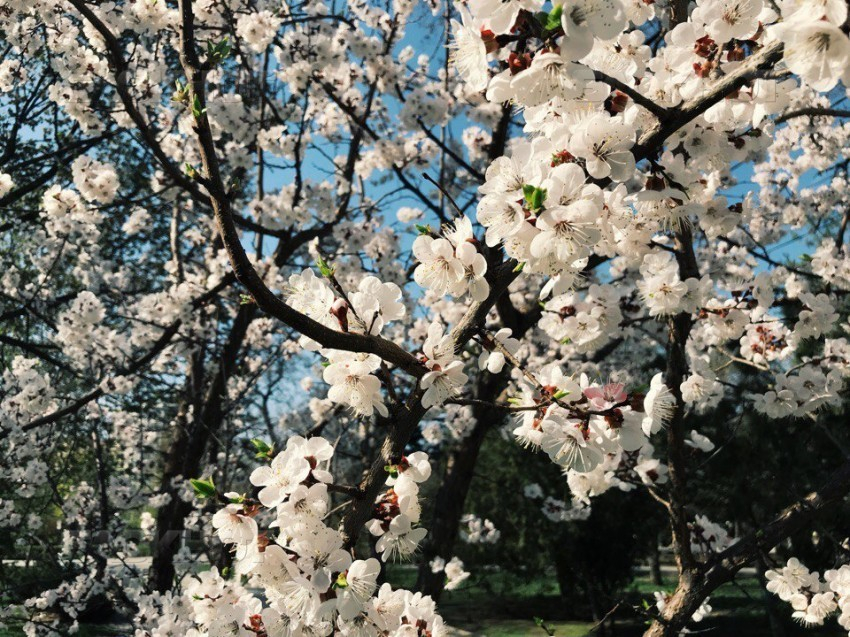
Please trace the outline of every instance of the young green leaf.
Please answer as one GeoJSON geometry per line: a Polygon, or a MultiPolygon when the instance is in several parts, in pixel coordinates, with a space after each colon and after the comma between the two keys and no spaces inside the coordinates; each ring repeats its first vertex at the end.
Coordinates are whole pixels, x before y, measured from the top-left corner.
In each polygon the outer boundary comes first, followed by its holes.
{"type": "Polygon", "coordinates": [[[563,5],[557,5],[549,13],[545,22],[543,25],[545,30],[551,32],[557,31],[561,26],[561,19],[563,11],[563,5]]]}
{"type": "Polygon", "coordinates": [[[200,119],[204,113],[206,113],[207,109],[202,107],[202,105],[199,96],[195,94],[192,101],[192,114],[195,119],[200,119]]]}
{"type": "Polygon", "coordinates": [[[207,42],[207,56],[212,64],[216,65],[220,63],[228,57],[229,57],[231,51],[231,47],[228,36],[221,41],[214,44],[211,42],[207,42]]]}
{"type": "Polygon", "coordinates": [[[523,195],[529,209],[534,212],[538,211],[543,207],[547,194],[547,190],[529,184],[523,185],[523,195]]]}
{"type": "Polygon", "coordinates": [[[274,453],[274,449],[273,445],[269,445],[264,441],[260,439],[255,438],[250,441],[256,451],[256,458],[271,458],[274,453]]]}
{"type": "Polygon", "coordinates": [[[316,261],[317,266],[320,272],[324,277],[329,278],[333,277],[335,272],[335,268],[327,263],[323,258],[324,257],[319,256],[316,261]]]}
{"type": "Polygon", "coordinates": [[[214,498],[216,494],[216,489],[211,477],[208,479],[191,479],[190,482],[194,490],[197,497],[204,498],[214,498]]]}

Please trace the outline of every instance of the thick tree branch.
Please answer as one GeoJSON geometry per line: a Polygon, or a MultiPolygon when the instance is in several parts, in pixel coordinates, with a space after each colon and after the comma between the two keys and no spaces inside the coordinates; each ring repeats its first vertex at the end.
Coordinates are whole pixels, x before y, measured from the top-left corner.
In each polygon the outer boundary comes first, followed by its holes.
{"type": "Polygon", "coordinates": [[[654,115],[660,120],[666,119],[670,114],[667,108],[657,104],[642,94],[632,87],[611,76],[599,71],[594,71],[594,76],[597,81],[604,83],[628,96],[637,104],[647,110],[654,115]]]}
{"type": "Polygon", "coordinates": [[[850,118],[850,110],[837,109],[833,108],[811,107],[786,112],[774,120],[777,124],[782,123],[794,118],[807,116],[810,117],[827,117],[850,118]]]}
{"type": "Polygon", "coordinates": [[[724,76],[703,91],[695,98],[675,109],[667,109],[668,115],[643,134],[632,152],[637,160],[652,156],[663,144],[669,136],[701,115],[712,106],[724,99],[777,63],[782,58],[783,46],[781,42],[776,41],[769,44],[746,60],[733,72],[724,76]]]}
{"type": "Polygon", "coordinates": [[[680,582],[673,596],[669,599],[660,619],[654,622],[643,637],[672,637],[679,634],[702,603],[711,593],[723,584],[732,580],[741,569],[756,560],[760,554],[766,554],[786,538],[805,529],[820,514],[844,500],[850,490],[850,462],[846,462],[832,474],[822,487],[789,506],[768,524],[745,535],[725,550],[714,556],[707,566],[701,567],[698,577],[680,582]]]}

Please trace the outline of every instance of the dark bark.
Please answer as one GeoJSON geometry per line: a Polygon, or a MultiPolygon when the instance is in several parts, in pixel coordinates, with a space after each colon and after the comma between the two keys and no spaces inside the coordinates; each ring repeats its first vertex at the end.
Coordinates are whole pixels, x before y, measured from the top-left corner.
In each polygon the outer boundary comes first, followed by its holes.
{"type": "MultiPolygon", "coordinates": [[[[671,526],[674,554],[680,578],[687,579],[697,565],[691,550],[687,511],[687,489],[685,430],[685,407],[680,388],[687,376],[689,367],[686,348],[694,320],[689,313],[682,312],[668,320],[667,364],[664,381],[676,400],[676,407],[667,429],[667,463],[670,487],[668,512],[671,526]]],[[[674,235],[680,280],[699,277],[690,228],[684,224],[674,235]]]]}
{"type": "Polygon", "coordinates": [[[469,435],[449,454],[442,482],[434,500],[434,514],[428,527],[429,533],[423,548],[418,574],[416,589],[438,601],[443,590],[445,576],[443,572],[433,573],[428,563],[436,557],[441,557],[448,561],[452,556],[467,495],[473,479],[479,453],[487,433],[504,416],[496,410],[488,407],[474,406],[475,425],[469,435]]]}
{"type": "Polygon", "coordinates": [[[173,559],[180,546],[180,539],[185,528],[185,520],[193,508],[192,503],[182,501],[172,483],[180,476],[183,480],[200,477],[201,463],[208,449],[209,441],[220,429],[225,416],[224,405],[227,379],[232,375],[249,325],[256,315],[256,307],[252,305],[242,305],[234,320],[227,343],[221,353],[217,372],[207,385],[203,376],[203,357],[196,354],[187,382],[186,397],[178,412],[176,433],[167,454],[161,482],[161,492],[171,495],[170,501],[158,510],[152,564],[149,576],[149,588],[163,592],[171,588],[176,570],[173,559]],[[193,405],[193,419],[187,418],[188,405],[193,405]]]}
{"type": "Polygon", "coordinates": [[[781,617],[777,611],[777,598],[766,589],[767,581],[764,575],[768,568],[764,555],[759,553],[756,560],[756,577],[760,586],[764,603],[765,613],[769,622],[772,637],[786,637],[786,632],[781,617]]]}
{"type": "Polygon", "coordinates": [[[650,556],[650,572],[652,583],[658,586],[664,586],[663,577],[661,567],[659,544],[657,539],[653,544],[650,556]]]}
{"type": "Polygon", "coordinates": [[[183,501],[179,495],[179,490],[172,483],[178,476],[185,479],[197,477],[203,450],[199,450],[193,437],[194,431],[189,415],[190,409],[194,409],[197,416],[200,407],[203,378],[203,363],[201,354],[195,353],[187,376],[183,398],[179,406],[175,421],[175,435],[167,452],[161,480],[160,492],[169,496],[169,500],[157,510],[155,535],[152,546],[152,561],[148,584],[150,589],[163,592],[171,589],[175,574],[174,556],[180,546],[185,520],[192,508],[191,504],[183,501]]]}

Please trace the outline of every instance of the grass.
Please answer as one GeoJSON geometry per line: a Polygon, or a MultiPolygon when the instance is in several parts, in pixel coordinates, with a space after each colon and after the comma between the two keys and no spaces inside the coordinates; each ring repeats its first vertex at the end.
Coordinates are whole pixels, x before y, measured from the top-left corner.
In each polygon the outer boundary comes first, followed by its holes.
{"type": "MultiPolygon", "coordinates": [[[[555,637],[598,637],[601,633],[594,622],[582,621],[573,616],[574,609],[560,597],[554,578],[539,574],[531,581],[518,581],[515,577],[496,572],[488,575],[470,578],[469,585],[445,593],[439,605],[441,614],[449,625],[476,637],[547,637],[548,632],[555,637]],[[548,631],[535,623],[535,618],[542,618],[548,631]]],[[[701,623],[693,625],[692,629],[701,634],[720,637],[773,637],[765,605],[765,593],[755,578],[743,578],[739,581],[724,585],[711,596],[712,613],[701,623]]],[[[622,604],[613,616],[614,627],[607,626],[606,637],[639,637],[646,628],[646,617],[636,610],[647,604],[654,607],[654,591],[661,589],[670,592],[674,586],[672,579],[660,587],[645,577],[636,577],[623,593],[622,604]]],[[[804,628],[791,622],[791,607],[780,602],[775,607],[784,629],[784,637],[846,637],[846,631],[841,630],[833,618],[827,621],[827,626],[819,629],[804,628]]],[[[389,572],[389,579],[396,586],[411,585],[416,573],[402,569],[389,572]]],[[[604,607],[606,613],[619,600],[615,600],[604,607]]]]}
{"type": "MultiPolygon", "coordinates": [[[[538,637],[546,637],[547,633],[543,628],[537,627],[534,623],[527,620],[494,620],[481,622],[472,632],[476,635],[485,635],[489,637],[515,637],[528,635],[538,637]]],[[[593,627],[593,623],[581,622],[546,622],[546,627],[550,629],[556,637],[585,637],[593,627]]]]}

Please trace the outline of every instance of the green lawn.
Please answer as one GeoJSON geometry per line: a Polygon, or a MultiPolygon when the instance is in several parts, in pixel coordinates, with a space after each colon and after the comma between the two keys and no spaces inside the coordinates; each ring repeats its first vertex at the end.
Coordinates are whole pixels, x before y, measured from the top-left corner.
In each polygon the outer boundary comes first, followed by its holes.
{"type": "MultiPolygon", "coordinates": [[[[447,592],[440,603],[440,610],[449,625],[476,637],[546,637],[548,632],[536,624],[535,618],[540,618],[556,637],[595,637],[600,634],[594,623],[574,618],[572,609],[561,598],[553,578],[539,576],[526,583],[502,574],[494,573],[484,577],[471,577],[469,585],[459,590],[447,592]]],[[[709,600],[714,612],[701,623],[693,625],[693,631],[721,637],[773,637],[765,608],[765,595],[756,579],[751,578],[724,585],[709,600]]],[[[637,612],[645,602],[654,606],[653,592],[660,589],[647,578],[637,577],[622,596],[622,606],[614,615],[614,626],[607,631],[607,637],[639,637],[646,626],[646,617],[637,612]]],[[[802,628],[790,621],[791,608],[781,603],[775,608],[782,621],[785,637],[846,637],[847,633],[839,628],[833,618],[826,627],[816,630],[802,628]]],[[[411,585],[415,574],[408,570],[390,571],[389,578],[396,585],[411,585]]],[[[671,591],[674,584],[672,580],[660,588],[671,591]]],[[[606,612],[615,605],[615,601],[604,607],[606,612]]]]}
{"type": "MultiPolygon", "coordinates": [[[[547,633],[543,629],[538,627],[528,620],[517,620],[506,619],[502,620],[483,621],[469,630],[464,629],[464,634],[469,633],[476,636],[497,637],[514,637],[525,636],[546,637],[547,633]]],[[[584,622],[547,622],[545,626],[554,631],[555,637],[584,637],[590,634],[593,624],[584,622]]]]}

